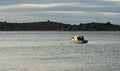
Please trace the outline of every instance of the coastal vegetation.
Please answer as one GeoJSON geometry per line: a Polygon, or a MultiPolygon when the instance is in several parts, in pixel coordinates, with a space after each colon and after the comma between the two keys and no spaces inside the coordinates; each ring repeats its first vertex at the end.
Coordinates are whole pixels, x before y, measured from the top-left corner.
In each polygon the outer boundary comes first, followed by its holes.
{"type": "Polygon", "coordinates": [[[33,31],[38,31],[36,30],[40,31],[44,31],[42,30],[49,31],[47,30],[52,31],[120,31],[120,25],[111,24],[111,22],[101,23],[94,22],[90,23],[81,23],[77,25],[75,24],[76,25],[67,24],[58,22],[54,22],[47,20],[49,21],[37,22],[23,23],[11,23],[4,21],[5,22],[0,22],[0,31],[30,31],[28,30],[33,31]]]}

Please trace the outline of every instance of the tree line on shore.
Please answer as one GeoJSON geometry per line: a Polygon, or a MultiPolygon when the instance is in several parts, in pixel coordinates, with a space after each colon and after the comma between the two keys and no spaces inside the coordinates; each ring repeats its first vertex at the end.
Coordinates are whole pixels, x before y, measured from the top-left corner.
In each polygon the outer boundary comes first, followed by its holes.
{"type": "Polygon", "coordinates": [[[4,21],[6,22],[0,22],[0,31],[30,31],[28,30],[33,31],[37,31],[35,30],[41,31],[45,30],[46,31],[120,31],[120,25],[111,24],[111,22],[101,23],[94,22],[90,23],[81,23],[78,25],[65,24],[63,23],[57,22],[53,22],[48,20],[48,21],[41,22],[37,22],[23,23],[11,23],[4,21]]]}

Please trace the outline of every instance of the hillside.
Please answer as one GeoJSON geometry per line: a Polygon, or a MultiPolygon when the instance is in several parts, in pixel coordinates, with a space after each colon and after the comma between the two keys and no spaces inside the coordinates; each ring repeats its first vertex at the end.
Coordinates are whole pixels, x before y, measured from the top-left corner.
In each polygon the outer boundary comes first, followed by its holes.
{"type": "Polygon", "coordinates": [[[30,31],[34,30],[32,31],[37,30],[41,30],[42,32],[42,30],[57,31],[120,31],[120,25],[111,24],[110,22],[104,23],[94,23],[96,22],[90,23],[82,23],[78,25],[64,24],[65,23],[54,22],[47,20],[49,21],[41,22],[37,22],[23,23],[12,23],[4,22],[0,22],[0,31],[20,31],[25,30],[23,31],[32,30],[30,31]]]}

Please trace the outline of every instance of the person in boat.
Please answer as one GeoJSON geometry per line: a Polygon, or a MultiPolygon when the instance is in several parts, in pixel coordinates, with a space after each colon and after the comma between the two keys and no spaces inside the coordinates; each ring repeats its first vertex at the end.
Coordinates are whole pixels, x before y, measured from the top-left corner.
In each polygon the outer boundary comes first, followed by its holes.
{"type": "Polygon", "coordinates": [[[78,36],[78,40],[80,40],[84,41],[84,37],[82,36],[78,36]]]}
{"type": "Polygon", "coordinates": [[[76,34],[73,38],[72,36],[72,40],[74,41],[78,41],[78,36],[76,34]]]}
{"type": "Polygon", "coordinates": [[[84,41],[84,37],[82,36],[78,36],[77,38],[80,42],[80,40],[84,41]]]}
{"type": "Polygon", "coordinates": [[[84,37],[82,36],[74,35],[76,36],[72,37],[72,40],[77,41],[84,41],[84,37]]]}

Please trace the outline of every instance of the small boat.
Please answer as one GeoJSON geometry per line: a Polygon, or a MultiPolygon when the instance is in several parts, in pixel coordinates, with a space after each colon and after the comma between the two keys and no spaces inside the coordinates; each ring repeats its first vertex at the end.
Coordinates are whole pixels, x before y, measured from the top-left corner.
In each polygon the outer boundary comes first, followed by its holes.
{"type": "Polygon", "coordinates": [[[75,35],[70,41],[71,43],[75,43],[80,44],[88,43],[88,40],[85,40],[83,36],[81,36],[75,35]]]}

